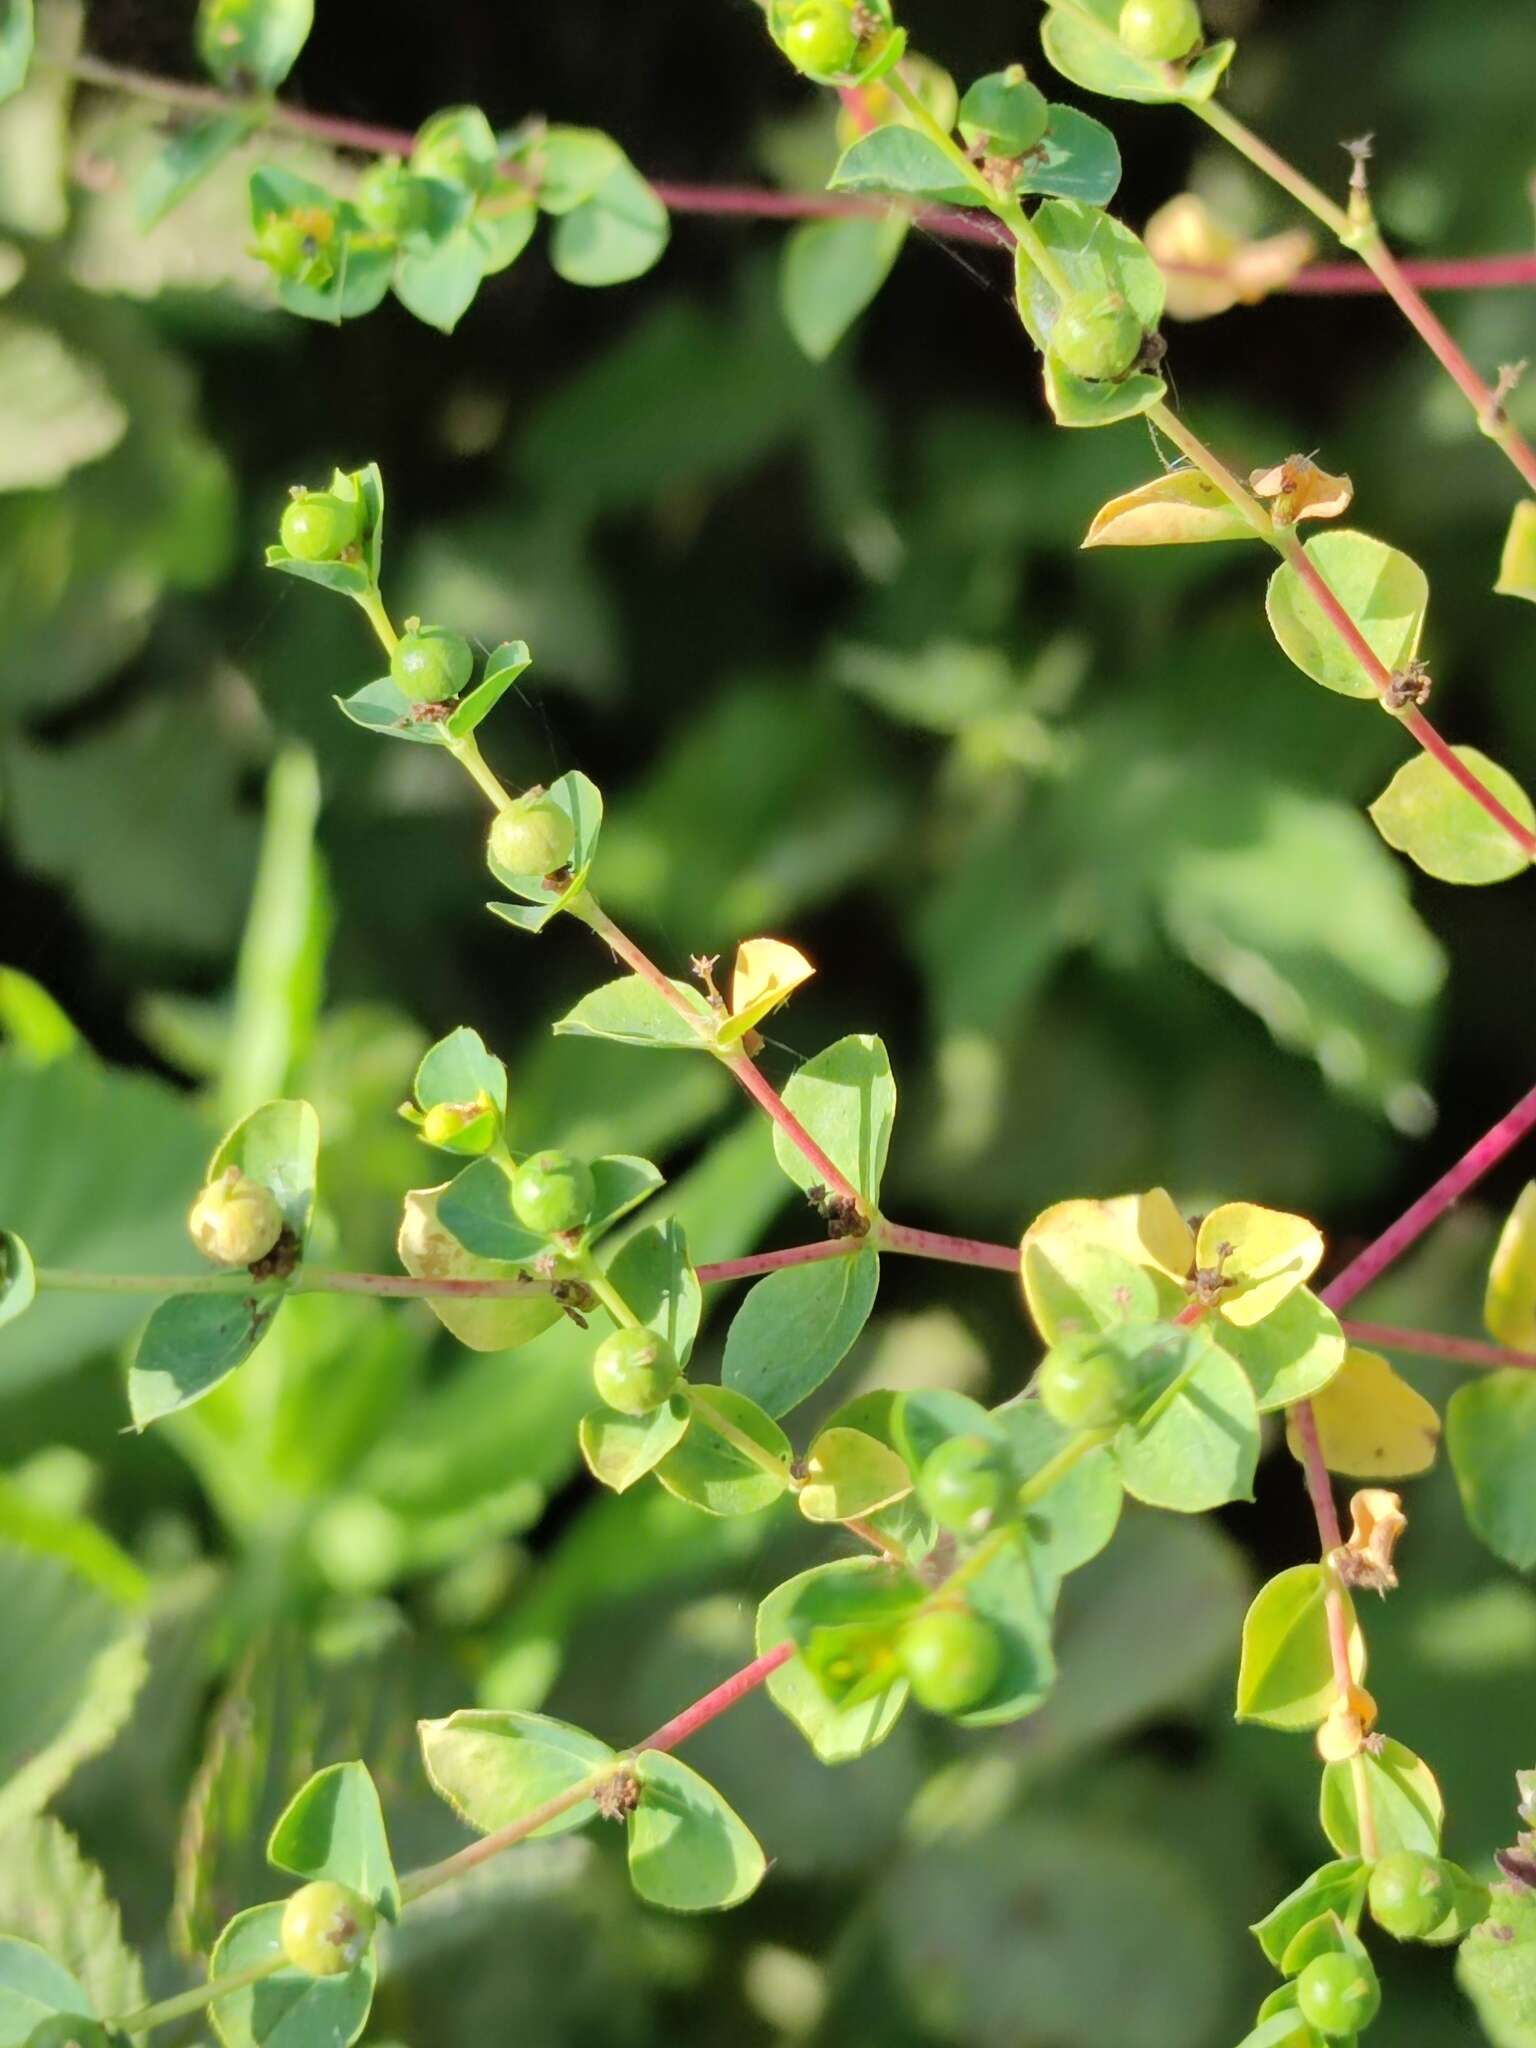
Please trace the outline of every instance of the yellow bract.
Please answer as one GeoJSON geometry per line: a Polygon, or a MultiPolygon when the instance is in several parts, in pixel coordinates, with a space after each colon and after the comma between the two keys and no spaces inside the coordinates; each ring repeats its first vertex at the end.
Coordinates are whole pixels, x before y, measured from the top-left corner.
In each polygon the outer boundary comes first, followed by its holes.
{"type": "Polygon", "coordinates": [[[1051,1283],[1078,1271],[1084,1259],[1100,1253],[1163,1278],[1183,1283],[1193,1259],[1194,1239],[1165,1190],[1155,1189],[1146,1194],[1099,1199],[1073,1198],[1053,1205],[1034,1218],[1021,1243],[1021,1270],[1027,1303],[1033,1320],[1047,1342],[1054,1342],[1073,1327],[1058,1314],[1051,1283]]]}
{"type": "Polygon", "coordinates": [[[1276,526],[1293,526],[1306,519],[1327,519],[1339,517],[1353,500],[1353,485],[1348,475],[1328,473],[1307,455],[1295,454],[1266,470],[1251,473],[1249,486],[1259,498],[1271,500],[1270,512],[1276,526]]]}
{"type": "Polygon", "coordinates": [[[1352,1523],[1351,1535],[1342,1550],[1334,1554],[1336,1567],[1346,1583],[1384,1592],[1398,1585],[1394,1556],[1396,1543],[1408,1524],[1398,1495],[1389,1489],[1365,1488],[1353,1494],[1350,1504],[1352,1523]]]}
{"type": "MultiPolygon", "coordinates": [[[[1413,1476],[1428,1470],[1436,1458],[1441,1424],[1434,1406],[1398,1376],[1384,1356],[1351,1346],[1337,1375],[1311,1401],[1324,1461],[1333,1472],[1364,1478],[1396,1478],[1413,1476]]],[[[1300,1459],[1303,1454],[1293,1421],[1287,1420],[1287,1436],[1292,1453],[1300,1459]]]]}
{"type": "Polygon", "coordinates": [[[1215,486],[1197,471],[1178,468],[1109,500],[1096,514],[1081,545],[1084,549],[1107,546],[1161,546],[1259,538],[1258,534],[1215,486]]]}
{"type": "Polygon", "coordinates": [[[1372,1695],[1359,1684],[1352,1684],[1344,1697],[1337,1700],[1318,1730],[1316,1740],[1318,1753],[1324,1762],[1344,1762],[1361,1751],[1367,1736],[1377,1719],[1377,1705],[1372,1695]]]}
{"type": "Polygon", "coordinates": [[[813,967],[796,948],[780,940],[762,938],[742,942],[738,947],[732,977],[728,1018],[722,1022],[719,1033],[720,1043],[729,1044],[742,1037],[815,973],[813,967]]]}
{"type": "Polygon", "coordinates": [[[1247,243],[1220,224],[1198,196],[1184,192],[1168,202],[1149,219],[1144,236],[1147,249],[1166,275],[1166,313],[1175,319],[1192,320],[1214,316],[1240,303],[1255,304],[1288,281],[1311,259],[1315,243],[1305,230],[1292,230],[1247,243]]]}
{"type": "Polygon", "coordinates": [[[1323,1235],[1304,1217],[1245,1203],[1230,1203],[1219,1206],[1203,1219],[1196,1243],[1195,1263],[1199,1273],[1219,1273],[1227,1286],[1216,1298],[1220,1314],[1238,1327],[1248,1327],[1264,1319],[1316,1270],[1323,1254],[1323,1235]]]}
{"type": "Polygon", "coordinates": [[[1484,1317],[1487,1330],[1499,1343],[1518,1349],[1536,1349],[1536,1182],[1527,1183],[1504,1225],[1490,1270],[1484,1306],[1484,1317]]]}

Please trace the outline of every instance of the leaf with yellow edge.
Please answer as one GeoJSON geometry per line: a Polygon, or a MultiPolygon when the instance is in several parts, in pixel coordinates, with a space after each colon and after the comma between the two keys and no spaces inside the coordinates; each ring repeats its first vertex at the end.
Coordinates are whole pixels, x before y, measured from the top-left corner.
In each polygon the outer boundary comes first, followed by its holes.
{"type": "Polygon", "coordinates": [[[1143,239],[1167,278],[1167,314],[1184,322],[1213,317],[1240,303],[1253,305],[1288,283],[1311,258],[1316,244],[1305,229],[1294,229],[1246,243],[1219,222],[1201,198],[1186,192],[1168,201],[1148,221],[1143,239]]]}
{"type": "Polygon", "coordinates": [[[1148,547],[1261,538],[1216,486],[1197,471],[1177,468],[1108,501],[1095,516],[1081,545],[1084,549],[1109,546],[1148,547]]]}
{"type": "MultiPolygon", "coordinates": [[[[1256,1595],[1244,1620],[1235,1712],[1237,1718],[1291,1731],[1317,1727],[1327,1716],[1337,1696],[1331,1653],[1327,1601],[1330,1581],[1321,1563],[1292,1566],[1271,1579],[1256,1595]]],[[[1356,1685],[1364,1678],[1366,1663],[1365,1643],[1350,1609],[1349,1663],[1356,1685]]]]}
{"type": "Polygon", "coordinates": [[[1485,1326],[1497,1342],[1515,1349],[1536,1350],[1536,1181],[1527,1183],[1503,1227],[1490,1269],[1484,1305],[1485,1326]]]}
{"type": "Polygon", "coordinates": [[[741,942],[737,949],[732,978],[728,1018],[719,1027],[719,1042],[723,1045],[737,1042],[815,973],[814,968],[797,949],[783,941],[765,938],[741,942]]]}
{"type": "Polygon", "coordinates": [[[1185,1299],[1181,1282],[1193,1261],[1194,1237],[1165,1190],[1155,1189],[1146,1194],[1102,1199],[1075,1198],[1052,1205],[1032,1221],[1021,1243],[1021,1271],[1027,1304],[1041,1336],[1051,1344],[1063,1336],[1127,1321],[1154,1321],[1177,1311],[1185,1299]]]}
{"type": "Polygon", "coordinates": [[[1314,1273],[1323,1256],[1323,1238],[1316,1226],[1303,1217],[1244,1202],[1223,1204],[1203,1218],[1196,1243],[1196,1271],[1218,1273],[1226,1284],[1216,1301],[1220,1314],[1239,1327],[1248,1327],[1263,1320],[1314,1273]]]}
{"type": "Polygon", "coordinates": [[[823,1430],[811,1445],[806,1461],[806,1476],[796,1499],[801,1514],[813,1522],[836,1522],[866,1516],[906,1495],[912,1489],[912,1474],[904,1459],[889,1445],[855,1427],[835,1426],[823,1430]]]}
{"type": "Polygon", "coordinates": [[[1495,593],[1514,596],[1536,602],[1536,500],[1527,499],[1516,503],[1502,550],[1499,576],[1494,586],[1495,593]]]}
{"type": "MultiPolygon", "coordinates": [[[[1350,1346],[1341,1369],[1312,1400],[1312,1409],[1325,1462],[1331,1471],[1353,1477],[1376,1479],[1410,1477],[1428,1470],[1436,1458],[1440,1434],[1439,1415],[1431,1403],[1400,1378],[1385,1358],[1370,1350],[1350,1346]]],[[[1301,1460],[1304,1452],[1293,1420],[1287,1417],[1287,1441],[1294,1456],[1301,1460]]]]}

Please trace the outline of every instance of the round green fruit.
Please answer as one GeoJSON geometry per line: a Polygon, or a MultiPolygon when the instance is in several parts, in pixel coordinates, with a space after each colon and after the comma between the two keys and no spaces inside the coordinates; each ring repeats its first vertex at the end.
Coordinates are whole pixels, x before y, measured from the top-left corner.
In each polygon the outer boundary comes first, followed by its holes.
{"type": "Polygon", "coordinates": [[[356,1967],[368,1950],[376,1922],[375,1909],[357,1893],[333,1881],[321,1880],[307,1884],[288,1898],[283,1911],[280,1930],[281,1946],[288,1965],[314,1978],[343,1975],[356,1967]]]}
{"type": "Polygon", "coordinates": [[[110,2048],[110,2037],[106,2028],[99,2020],[87,2016],[55,2012],[39,2022],[25,2039],[25,2048],[110,2048]]]}
{"type": "Polygon", "coordinates": [[[1187,57],[1201,39],[1202,23],[1195,0],[1125,0],[1118,19],[1118,34],[1121,45],[1130,54],[1145,61],[1172,62],[1187,57]]]}
{"type": "Polygon", "coordinates": [[[900,1630],[896,1646],[898,1659],[919,1703],[932,1712],[955,1715],[977,1708],[993,1692],[1003,1668],[1002,1643],[993,1627],[964,1608],[942,1607],[917,1616],[900,1630]]]}
{"type": "Polygon", "coordinates": [[[819,80],[848,73],[856,62],[859,39],[853,23],[853,10],[844,0],[807,0],[793,12],[783,36],[783,47],[793,66],[806,75],[819,80]]]}
{"type": "Polygon", "coordinates": [[[1298,2010],[1307,2023],[1327,2039],[1351,2039],[1371,2023],[1380,2008],[1380,1986],[1372,1966],[1362,1955],[1334,1952],[1317,1956],[1303,1968],[1296,1981],[1298,2010]]]}
{"type": "Polygon", "coordinates": [[[355,195],[355,203],[367,224],[378,233],[395,238],[426,230],[431,225],[432,207],[430,191],[421,179],[412,175],[398,158],[385,158],[376,163],[361,179],[355,195]]]}
{"type": "Polygon", "coordinates": [[[488,1150],[496,1135],[497,1121],[495,1106],[488,1094],[482,1090],[476,1100],[469,1102],[435,1104],[424,1113],[419,1132],[426,1143],[465,1156],[479,1156],[488,1150]]]}
{"type": "Polygon", "coordinates": [[[1125,1421],[1133,1410],[1135,1387],[1123,1362],[1109,1349],[1095,1348],[1091,1342],[1085,1346],[1065,1345],[1052,1350],[1041,1365],[1038,1378],[1039,1399],[1049,1416],[1064,1428],[1073,1431],[1113,1429],[1125,1421]]]}
{"type": "Polygon", "coordinates": [[[595,1199],[595,1187],[591,1170],[584,1162],[562,1151],[548,1150],[532,1155],[517,1168],[512,1181],[511,1204],[517,1218],[528,1230],[547,1235],[579,1229],[590,1217],[595,1199]]]}
{"type": "Polygon", "coordinates": [[[1073,375],[1090,381],[1119,380],[1134,366],[1145,339],[1140,322],[1119,293],[1088,290],[1070,295],[1062,304],[1048,343],[1052,357],[1073,375]]]}
{"type": "Polygon", "coordinates": [[[290,555],[305,562],[333,561],[362,536],[363,516],[361,504],[328,493],[302,492],[291,497],[280,521],[280,540],[290,555]]]}
{"type": "Polygon", "coordinates": [[[983,1525],[1001,1506],[1007,1485],[994,1448],[981,1436],[957,1436],[939,1444],[923,1463],[916,1487],[920,1501],[940,1526],[959,1533],[983,1525]]]}
{"type": "Polygon", "coordinates": [[[490,832],[489,850],[492,863],[506,873],[518,876],[544,876],[557,873],[568,864],[575,849],[575,829],[569,816],[549,798],[526,799],[497,817],[490,832]]]}
{"type": "Polygon", "coordinates": [[[652,1330],[643,1328],[619,1328],[603,1341],[593,1358],[593,1378],[599,1398],[611,1409],[635,1417],[649,1413],[667,1399],[679,1381],[680,1371],[676,1355],[668,1341],[652,1330]]]}
{"type": "Polygon", "coordinates": [[[1455,1905],[1455,1885],[1450,1872],[1439,1859],[1416,1852],[1398,1851],[1381,1858],[1372,1868],[1367,1892],[1372,1916],[1380,1927],[1398,1940],[1423,1940],[1447,1919],[1455,1905]]]}
{"type": "Polygon", "coordinates": [[[252,1265],[275,1248],[283,1228],[283,1216],[272,1190],[232,1166],[202,1190],[188,1215],[188,1230],[199,1251],[218,1265],[234,1268],[252,1265]]]}
{"type": "Polygon", "coordinates": [[[391,655],[391,677],[413,702],[440,702],[457,697],[468,683],[473,669],[473,654],[466,638],[440,626],[416,627],[401,636],[391,655]]]}

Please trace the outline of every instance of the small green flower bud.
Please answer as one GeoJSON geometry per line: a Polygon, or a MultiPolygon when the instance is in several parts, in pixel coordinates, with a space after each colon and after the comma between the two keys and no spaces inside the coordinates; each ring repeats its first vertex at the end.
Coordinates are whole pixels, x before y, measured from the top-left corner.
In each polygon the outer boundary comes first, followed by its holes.
{"type": "Polygon", "coordinates": [[[498,1119],[494,1103],[486,1090],[481,1090],[474,1101],[459,1103],[437,1103],[427,1110],[421,1120],[420,1133],[425,1142],[461,1156],[479,1156],[487,1151],[495,1139],[498,1119]]]}
{"type": "Polygon", "coordinates": [[[1142,348],[1144,336],[1139,320],[1120,294],[1089,290],[1073,294],[1062,303],[1048,341],[1052,357],[1074,376],[1090,380],[1116,380],[1130,372],[1142,348]]]}
{"type": "Polygon", "coordinates": [[[384,157],[366,172],[358,185],[354,202],[367,224],[377,232],[396,239],[428,229],[432,218],[432,194],[421,178],[411,174],[398,157],[384,157]]]}
{"type": "Polygon", "coordinates": [[[1302,2018],[1327,2040],[1352,2040],[1374,2020],[1380,2008],[1380,1985],[1370,1961],[1361,1954],[1336,1951],[1317,1956],[1303,1968],[1296,1980],[1297,2006],[1302,2018]]]}
{"type": "Polygon", "coordinates": [[[593,1379],[600,1400],[621,1414],[636,1416],[651,1412],[670,1396],[681,1376],[675,1352],[665,1338],[648,1328],[620,1328],[609,1335],[598,1348],[593,1360],[593,1379]]]}
{"type": "Polygon", "coordinates": [[[979,1436],[954,1436],[938,1444],[925,1460],[917,1481],[918,1498],[940,1526],[960,1533],[984,1525],[1002,1504],[1006,1481],[994,1446],[979,1436]]]}
{"type": "Polygon", "coordinates": [[[575,829],[568,815],[546,796],[526,797],[510,810],[499,814],[491,827],[488,850],[493,866],[512,876],[541,876],[557,873],[569,863],[575,847],[575,829]]]}
{"type": "Polygon", "coordinates": [[[335,560],[361,537],[364,513],[360,503],[327,493],[294,490],[280,520],[280,541],[289,554],[302,561],[315,562],[335,560]]]}
{"type": "Polygon", "coordinates": [[[595,1199],[595,1184],[589,1166],[566,1152],[548,1150],[533,1154],[518,1167],[512,1179],[511,1202],[515,1217],[528,1229],[544,1236],[580,1228],[590,1217],[595,1199]]]}
{"type": "Polygon", "coordinates": [[[279,1939],[288,1964],[310,1976],[321,1978],[344,1974],[355,1968],[369,1949],[377,1919],[374,1907],[351,1889],[327,1879],[307,1884],[290,1896],[283,1910],[279,1939]]]}
{"type": "Polygon", "coordinates": [[[466,638],[443,627],[408,623],[408,629],[398,641],[391,655],[391,675],[403,692],[415,702],[441,702],[458,696],[470,680],[473,668],[473,653],[466,638]]]}
{"type": "Polygon", "coordinates": [[[232,1166],[202,1190],[188,1216],[189,1231],[200,1252],[216,1264],[232,1268],[248,1266],[264,1258],[275,1248],[283,1229],[283,1216],[271,1190],[232,1166]]]}
{"type": "Polygon", "coordinates": [[[1196,0],[1125,0],[1118,19],[1119,40],[1128,53],[1144,61],[1173,62],[1187,57],[1202,38],[1202,24],[1196,0]]]}
{"type": "Polygon", "coordinates": [[[278,279],[314,289],[323,289],[335,275],[335,263],[331,248],[337,226],[333,215],[321,207],[303,207],[266,216],[248,253],[269,267],[278,279]]]}
{"type": "Polygon", "coordinates": [[[795,10],[783,34],[783,50],[797,70],[821,82],[849,73],[856,63],[860,39],[854,25],[853,9],[847,0],[807,0],[795,10]]]}
{"type": "Polygon", "coordinates": [[[963,1713],[980,1705],[993,1692],[1003,1668],[1002,1645],[995,1628],[967,1609],[943,1607],[916,1616],[903,1627],[897,1639],[897,1655],[918,1702],[933,1712],[952,1715],[963,1713]]]}
{"type": "Polygon", "coordinates": [[[1441,1859],[1404,1849],[1382,1857],[1371,1869],[1367,1891],[1371,1912],[1378,1926],[1398,1940],[1422,1940],[1447,1920],[1455,1903],[1455,1886],[1451,1873],[1441,1859]]]}

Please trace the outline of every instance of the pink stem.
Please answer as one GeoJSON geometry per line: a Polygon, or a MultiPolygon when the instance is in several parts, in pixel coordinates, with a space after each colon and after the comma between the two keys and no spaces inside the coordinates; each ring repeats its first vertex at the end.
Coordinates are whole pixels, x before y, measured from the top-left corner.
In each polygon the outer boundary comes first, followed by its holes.
{"type": "MultiPolygon", "coordinates": [[[[1447,291],[1536,285],[1536,256],[1510,255],[1463,259],[1409,261],[1396,266],[1406,280],[1420,289],[1447,291]]],[[[1355,262],[1309,265],[1284,288],[1300,294],[1331,295],[1371,295],[1385,293],[1383,281],[1355,262]]]]}
{"type": "Polygon", "coordinates": [[[1451,1167],[1422,1197],[1349,1263],[1341,1273],[1321,1291],[1321,1299],[1335,1311],[1349,1303],[1385,1271],[1464,1194],[1536,1126],[1536,1091],[1534,1087],[1451,1167]]]}
{"type": "Polygon", "coordinates": [[[824,1186],[863,1213],[863,1204],[856,1190],[799,1122],[749,1057],[743,1053],[722,1062],[735,1079],[785,1134],[820,1176],[824,1186]]]}
{"type": "Polygon", "coordinates": [[[730,1260],[701,1264],[695,1270],[701,1284],[708,1285],[752,1277],[809,1263],[848,1256],[863,1248],[866,1241],[857,1237],[830,1239],[730,1260]]]}
{"type": "Polygon", "coordinates": [[[1341,1326],[1351,1341],[1420,1356],[1442,1358],[1474,1366],[1536,1371],[1536,1353],[1511,1349],[1482,1341],[1387,1325],[1345,1320],[1341,1326]]]}
{"type": "Polygon", "coordinates": [[[644,1741],[633,1745],[634,1751],[671,1751],[763,1683],[795,1655],[797,1646],[792,1640],[780,1644],[734,1674],[690,1706],[666,1722],[644,1741]]]}
{"type": "Polygon", "coordinates": [[[1018,1247],[984,1242],[882,1221],[879,1232],[879,1248],[940,1261],[1017,1273],[1021,1267],[1018,1247]]]}

